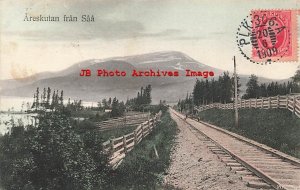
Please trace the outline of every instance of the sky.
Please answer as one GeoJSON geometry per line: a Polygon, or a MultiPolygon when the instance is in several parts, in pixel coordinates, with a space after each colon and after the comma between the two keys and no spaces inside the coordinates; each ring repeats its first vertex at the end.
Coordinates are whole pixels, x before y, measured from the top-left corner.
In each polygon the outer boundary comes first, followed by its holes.
{"type": "MultiPolygon", "coordinates": [[[[149,0],[23,0],[0,0],[0,49],[0,79],[20,78],[44,71],[55,71],[62,70],[78,62],[89,59],[100,59],[117,56],[123,56],[147,53],[159,51],[180,51],[200,62],[210,66],[229,71],[233,70],[232,56],[236,56],[238,74],[254,74],[269,78],[282,79],[291,77],[295,72],[300,62],[281,62],[268,65],[259,65],[251,63],[241,55],[235,41],[237,29],[241,21],[249,15],[251,10],[264,9],[300,9],[300,0],[242,0],[231,0],[149,0]],[[81,15],[94,15],[95,22],[86,23],[80,22],[32,22],[24,21],[26,13],[30,15],[56,16],[71,15],[76,16],[80,19],[81,15]]],[[[299,34],[292,34],[298,36],[298,45],[300,41],[299,34]]],[[[300,24],[298,19],[298,30],[300,30],[300,24]]]]}

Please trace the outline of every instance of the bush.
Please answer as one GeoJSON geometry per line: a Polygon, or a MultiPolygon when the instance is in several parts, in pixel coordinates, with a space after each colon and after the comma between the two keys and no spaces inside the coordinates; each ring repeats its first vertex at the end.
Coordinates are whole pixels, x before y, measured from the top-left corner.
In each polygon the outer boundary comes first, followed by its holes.
{"type": "Polygon", "coordinates": [[[44,113],[39,116],[39,123],[38,127],[29,126],[26,130],[21,127],[13,128],[11,134],[5,134],[0,141],[0,175],[1,185],[6,189],[62,189],[66,190],[87,189],[103,189],[106,182],[106,174],[108,170],[106,167],[106,156],[101,153],[101,146],[99,146],[97,137],[90,133],[84,138],[77,134],[67,118],[62,113],[44,113]]]}

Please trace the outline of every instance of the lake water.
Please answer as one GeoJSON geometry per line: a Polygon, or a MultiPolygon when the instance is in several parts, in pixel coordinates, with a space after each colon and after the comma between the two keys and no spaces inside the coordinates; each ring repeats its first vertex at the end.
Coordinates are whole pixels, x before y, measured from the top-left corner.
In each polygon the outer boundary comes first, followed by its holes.
{"type": "MultiPolygon", "coordinates": [[[[25,112],[26,110],[31,108],[33,100],[33,98],[25,97],[16,97],[0,96],[0,133],[3,134],[9,132],[10,129],[13,124],[17,124],[22,123],[25,125],[32,124],[34,123],[34,119],[31,114],[26,114],[25,112]],[[22,113],[17,113],[19,112],[24,112],[22,113]],[[11,113],[14,112],[16,113],[11,113]]],[[[82,105],[85,107],[97,106],[97,103],[95,102],[82,101],[82,105]]],[[[68,100],[64,100],[65,105],[66,104],[68,100]]]]}

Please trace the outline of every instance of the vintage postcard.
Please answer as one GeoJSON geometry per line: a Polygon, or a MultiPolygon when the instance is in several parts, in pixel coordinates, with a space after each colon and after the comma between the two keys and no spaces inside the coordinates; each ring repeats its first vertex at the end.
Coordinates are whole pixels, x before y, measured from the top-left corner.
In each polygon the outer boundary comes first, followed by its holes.
{"type": "Polygon", "coordinates": [[[300,31],[300,0],[160,0],[21,0],[0,0],[0,190],[150,190],[154,189],[179,190],[230,190],[275,189],[300,190],[300,61],[299,57],[300,31]]]}

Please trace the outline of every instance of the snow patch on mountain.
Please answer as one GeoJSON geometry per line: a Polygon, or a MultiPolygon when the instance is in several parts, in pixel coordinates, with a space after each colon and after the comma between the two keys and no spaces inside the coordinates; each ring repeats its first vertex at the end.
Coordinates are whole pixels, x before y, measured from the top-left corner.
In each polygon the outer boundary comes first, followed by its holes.
{"type": "Polygon", "coordinates": [[[174,69],[179,70],[184,70],[183,66],[184,67],[179,61],[175,66],[173,66],[174,69]]]}

